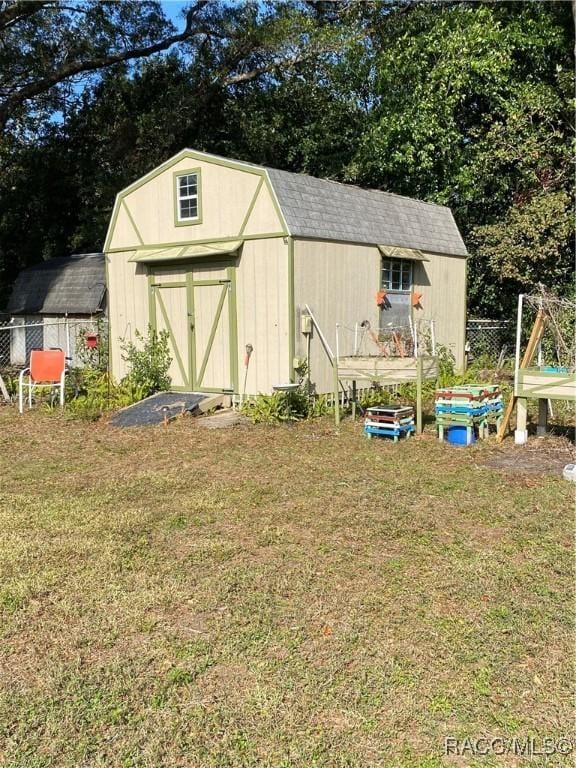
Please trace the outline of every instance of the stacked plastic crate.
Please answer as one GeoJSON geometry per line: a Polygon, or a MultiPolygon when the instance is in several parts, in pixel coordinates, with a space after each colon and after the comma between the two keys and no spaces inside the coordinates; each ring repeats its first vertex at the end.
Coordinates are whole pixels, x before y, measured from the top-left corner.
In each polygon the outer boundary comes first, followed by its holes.
{"type": "Polygon", "coordinates": [[[498,385],[481,385],[485,393],[485,402],[487,409],[487,424],[486,433],[487,433],[489,424],[494,424],[498,432],[504,411],[504,402],[502,394],[498,385]]]}
{"type": "Polygon", "coordinates": [[[436,391],[435,396],[435,407],[436,423],[440,440],[444,441],[445,429],[448,434],[448,440],[453,443],[469,445],[475,441],[476,435],[480,438],[487,436],[490,423],[494,423],[498,428],[503,412],[503,402],[501,393],[497,385],[462,385],[436,391]]]}
{"type": "Polygon", "coordinates": [[[373,436],[390,437],[397,443],[401,436],[409,437],[411,433],[415,431],[414,416],[414,409],[409,406],[377,406],[368,408],[365,413],[364,430],[367,437],[372,438],[373,436]]]}

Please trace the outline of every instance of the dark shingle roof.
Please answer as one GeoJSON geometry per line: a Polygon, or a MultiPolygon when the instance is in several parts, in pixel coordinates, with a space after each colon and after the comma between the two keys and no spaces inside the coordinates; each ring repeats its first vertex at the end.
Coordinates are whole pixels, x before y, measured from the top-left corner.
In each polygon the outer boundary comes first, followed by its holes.
{"type": "Polygon", "coordinates": [[[12,314],[92,314],[104,309],[106,285],[104,254],[98,253],[54,258],[20,272],[15,283],[7,309],[12,314]]]}
{"type": "Polygon", "coordinates": [[[290,233],[295,236],[399,246],[452,255],[466,255],[467,251],[450,209],[446,207],[420,201],[390,193],[366,189],[304,175],[268,168],[268,174],[290,233]]]}

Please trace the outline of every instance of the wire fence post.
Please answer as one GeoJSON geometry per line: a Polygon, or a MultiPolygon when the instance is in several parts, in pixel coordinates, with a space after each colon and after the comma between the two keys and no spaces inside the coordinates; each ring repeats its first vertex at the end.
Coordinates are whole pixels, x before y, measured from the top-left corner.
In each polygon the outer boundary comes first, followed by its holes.
{"type": "Polygon", "coordinates": [[[416,406],[416,431],[419,436],[422,432],[422,391],[423,369],[423,358],[418,356],[416,363],[416,385],[417,389],[416,406]]]}
{"type": "Polygon", "coordinates": [[[71,357],[70,352],[70,330],[68,318],[68,315],[65,315],[65,327],[66,349],[66,357],[69,358],[71,357]]]}

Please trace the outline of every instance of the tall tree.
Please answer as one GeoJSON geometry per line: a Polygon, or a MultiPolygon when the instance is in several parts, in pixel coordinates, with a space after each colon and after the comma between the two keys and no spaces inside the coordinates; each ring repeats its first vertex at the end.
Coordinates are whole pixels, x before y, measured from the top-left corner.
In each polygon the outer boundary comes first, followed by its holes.
{"type": "Polygon", "coordinates": [[[237,130],[230,121],[242,119],[241,112],[225,109],[259,80],[264,91],[292,70],[339,50],[344,28],[319,18],[313,5],[295,0],[280,3],[244,4],[193,2],[185,14],[185,31],[175,34],[157,2],[76,0],[24,3],[7,0],[0,7],[0,126],[5,127],[0,137],[0,304],[19,269],[35,261],[74,250],[93,250],[101,248],[116,191],[187,144],[220,152],[237,130]]]}
{"type": "Polygon", "coordinates": [[[351,179],[451,206],[471,248],[470,271],[470,297],[473,311],[491,315],[509,312],[516,293],[538,283],[563,284],[570,278],[573,252],[571,142],[574,132],[571,96],[573,91],[572,24],[568,3],[467,3],[397,4],[392,12],[382,6],[370,7],[373,46],[364,54],[375,62],[374,106],[347,172],[351,179]]]}

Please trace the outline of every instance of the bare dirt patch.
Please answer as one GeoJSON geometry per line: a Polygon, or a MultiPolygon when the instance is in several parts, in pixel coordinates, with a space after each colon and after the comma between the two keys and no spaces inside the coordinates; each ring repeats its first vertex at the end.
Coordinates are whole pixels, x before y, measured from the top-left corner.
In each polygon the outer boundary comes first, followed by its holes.
{"type": "Polygon", "coordinates": [[[576,448],[567,438],[548,436],[544,438],[531,438],[527,444],[522,446],[514,445],[510,438],[501,446],[496,447],[487,455],[482,457],[478,462],[481,466],[504,470],[511,473],[517,474],[561,476],[565,464],[576,462],[576,448]]]}

